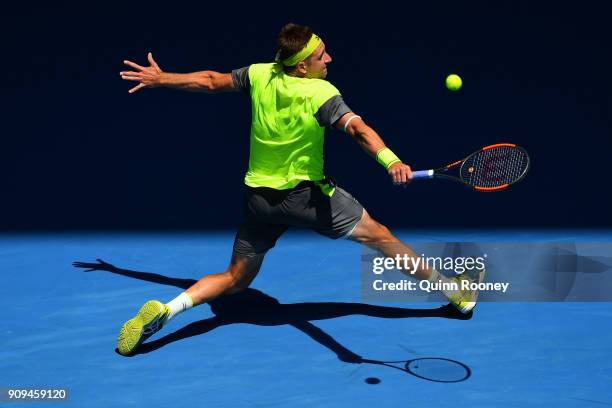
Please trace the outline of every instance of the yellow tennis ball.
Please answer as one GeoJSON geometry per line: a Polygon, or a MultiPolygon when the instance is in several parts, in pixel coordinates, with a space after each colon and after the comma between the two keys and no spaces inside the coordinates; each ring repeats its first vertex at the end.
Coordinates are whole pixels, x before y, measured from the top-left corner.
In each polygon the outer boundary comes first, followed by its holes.
{"type": "Polygon", "coordinates": [[[447,76],[446,81],[446,86],[449,90],[454,91],[458,91],[462,86],[462,80],[458,75],[454,74],[451,74],[447,76]]]}

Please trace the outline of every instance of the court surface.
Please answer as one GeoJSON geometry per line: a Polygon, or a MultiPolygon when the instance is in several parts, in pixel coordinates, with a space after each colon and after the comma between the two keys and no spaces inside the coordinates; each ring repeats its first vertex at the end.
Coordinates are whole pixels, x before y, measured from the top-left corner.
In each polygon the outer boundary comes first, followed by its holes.
{"type": "MultiPolygon", "coordinates": [[[[222,271],[227,266],[234,232],[202,233],[87,233],[5,234],[0,236],[0,296],[4,318],[0,328],[0,387],[68,387],[69,402],[43,404],[47,406],[109,407],[131,406],[154,407],[190,406],[207,407],[429,407],[433,406],[496,407],[552,406],[563,407],[612,406],[612,303],[480,303],[472,319],[467,321],[438,317],[415,317],[429,314],[414,309],[437,309],[441,303],[379,303],[383,308],[365,305],[360,299],[359,245],[343,240],[332,241],[312,233],[287,233],[267,256],[260,273],[247,294],[184,312],[148,341],[141,354],[124,358],[114,351],[119,327],[149,298],[168,302],[203,274],[222,271]],[[374,364],[349,362],[357,356],[373,360],[407,360],[432,356],[458,361],[469,367],[471,374],[464,382],[444,383],[424,380],[397,369],[374,364]],[[94,262],[98,258],[113,265],[112,271],[86,271],[72,266],[73,261],[94,262]],[[370,377],[381,381],[373,385],[365,381],[370,377]]],[[[612,241],[612,233],[515,231],[503,233],[477,232],[396,232],[405,242],[502,240],[519,241],[573,240],[612,241]]],[[[39,404],[21,403],[28,408],[39,404]]]]}

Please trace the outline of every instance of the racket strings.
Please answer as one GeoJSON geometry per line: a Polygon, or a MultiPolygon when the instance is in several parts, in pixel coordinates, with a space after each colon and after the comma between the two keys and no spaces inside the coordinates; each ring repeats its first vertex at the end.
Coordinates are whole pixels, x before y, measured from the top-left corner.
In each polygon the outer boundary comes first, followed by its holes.
{"type": "Polygon", "coordinates": [[[482,150],[469,157],[464,163],[461,169],[461,179],[471,186],[476,187],[493,188],[511,184],[519,180],[525,173],[529,164],[529,159],[527,153],[520,148],[508,146],[503,146],[487,150],[482,150]]]}

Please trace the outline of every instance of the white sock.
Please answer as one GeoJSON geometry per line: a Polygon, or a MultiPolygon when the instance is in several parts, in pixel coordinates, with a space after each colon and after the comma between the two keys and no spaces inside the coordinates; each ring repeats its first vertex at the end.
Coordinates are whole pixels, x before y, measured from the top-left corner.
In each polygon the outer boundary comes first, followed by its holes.
{"type": "Polygon", "coordinates": [[[193,307],[193,302],[191,296],[185,292],[183,292],[178,296],[174,299],[166,304],[170,308],[170,313],[166,321],[166,323],[171,319],[180,313],[193,307]]]}
{"type": "MultiPolygon", "coordinates": [[[[436,283],[441,282],[446,284],[449,283],[453,282],[453,281],[444,275],[440,274],[437,270],[433,269],[430,276],[427,280],[430,282],[434,282],[436,283]]],[[[441,290],[441,291],[446,297],[450,299],[453,295],[457,293],[459,291],[453,290],[441,290]]]]}

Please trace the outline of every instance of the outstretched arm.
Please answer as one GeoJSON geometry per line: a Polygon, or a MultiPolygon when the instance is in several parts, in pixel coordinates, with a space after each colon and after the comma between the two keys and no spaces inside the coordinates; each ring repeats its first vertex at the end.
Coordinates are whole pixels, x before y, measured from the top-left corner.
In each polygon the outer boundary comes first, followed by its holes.
{"type": "MultiPolygon", "coordinates": [[[[382,139],[375,130],[370,127],[358,116],[351,112],[345,114],[335,123],[335,127],[346,132],[371,156],[379,161],[379,154],[387,149],[388,150],[382,139]]],[[[411,180],[412,176],[412,172],[410,167],[399,160],[390,162],[387,168],[388,173],[394,184],[408,184],[411,180]]]]}
{"type": "Polygon", "coordinates": [[[196,92],[216,93],[226,91],[236,91],[231,75],[231,73],[221,73],[213,71],[201,71],[190,73],[181,74],[164,72],[154,60],[151,53],[148,53],[148,60],[151,66],[145,67],[141,66],[129,60],[125,60],[124,63],[134,69],[134,71],[124,71],[120,72],[121,78],[125,80],[138,82],[138,85],[130,89],[128,93],[132,93],[144,87],[166,87],[196,92]]]}

